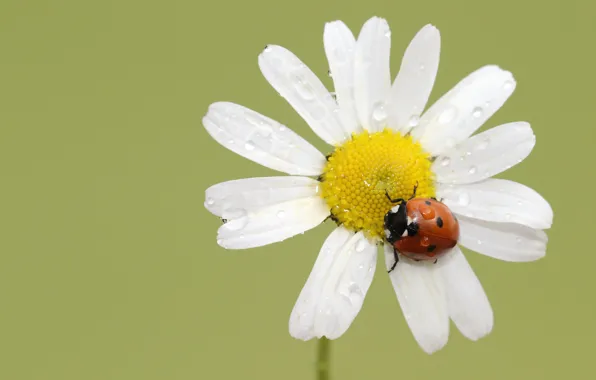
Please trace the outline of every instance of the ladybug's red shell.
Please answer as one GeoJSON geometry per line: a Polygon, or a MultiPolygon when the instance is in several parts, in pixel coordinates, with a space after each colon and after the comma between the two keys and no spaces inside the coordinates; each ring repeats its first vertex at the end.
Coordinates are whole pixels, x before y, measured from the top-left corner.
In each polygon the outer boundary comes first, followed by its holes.
{"type": "Polygon", "coordinates": [[[399,252],[405,256],[415,260],[435,260],[440,256],[456,245],[459,238],[459,225],[457,220],[446,205],[433,199],[419,198],[415,198],[406,202],[406,211],[408,219],[408,223],[414,223],[418,225],[418,232],[413,236],[404,236],[394,242],[394,246],[399,252]]]}

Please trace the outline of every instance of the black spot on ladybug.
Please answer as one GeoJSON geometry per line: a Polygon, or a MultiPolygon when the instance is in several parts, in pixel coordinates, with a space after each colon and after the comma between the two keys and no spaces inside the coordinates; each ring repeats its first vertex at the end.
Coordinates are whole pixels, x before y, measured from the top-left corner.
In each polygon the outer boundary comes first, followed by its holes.
{"type": "Polygon", "coordinates": [[[431,202],[427,200],[426,202],[425,200],[425,204],[427,205],[431,205],[431,202]]]}
{"type": "Polygon", "coordinates": [[[429,245],[427,249],[427,252],[432,252],[436,249],[436,245],[429,245]]]}
{"type": "Polygon", "coordinates": [[[443,221],[441,217],[438,217],[436,221],[437,224],[439,228],[442,228],[443,226],[443,221]]]}

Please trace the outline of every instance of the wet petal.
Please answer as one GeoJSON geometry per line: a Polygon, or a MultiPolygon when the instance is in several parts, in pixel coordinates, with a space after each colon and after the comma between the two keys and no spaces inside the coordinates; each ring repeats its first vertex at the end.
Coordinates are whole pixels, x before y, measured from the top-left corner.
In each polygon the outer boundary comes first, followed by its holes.
{"type": "Polygon", "coordinates": [[[499,179],[488,179],[482,182],[464,185],[447,185],[439,184],[436,195],[455,213],[486,221],[516,223],[539,229],[547,229],[551,227],[553,218],[553,212],[551,206],[542,196],[532,189],[516,182],[499,179]]]}
{"type": "Polygon", "coordinates": [[[440,48],[440,34],[437,28],[429,24],[422,28],[412,40],[405,52],[400,69],[391,89],[388,104],[388,123],[390,127],[405,134],[413,127],[417,126],[421,115],[424,110],[434,84],[439,64],[440,48]]]}
{"type": "Polygon", "coordinates": [[[511,73],[496,66],[484,66],[465,78],[435,103],[430,108],[421,118],[419,127],[413,130],[412,134],[414,138],[418,140],[426,150],[435,156],[456,145],[470,136],[491,116],[500,108],[513,92],[515,87],[515,81],[511,73]]]}
{"type": "Polygon", "coordinates": [[[339,108],[335,100],[314,73],[290,51],[280,46],[270,45],[259,55],[258,63],[262,73],[274,89],[278,91],[308,124],[318,136],[331,145],[339,144],[348,137],[342,127],[339,115],[339,108]]]}
{"type": "Polygon", "coordinates": [[[547,235],[541,230],[537,230],[523,225],[510,223],[500,223],[483,221],[462,216],[458,216],[460,227],[460,238],[459,243],[469,249],[488,256],[505,261],[520,262],[535,261],[545,256],[546,247],[548,239],[547,235]]]}
{"type": "Polygon", "coordinates": [[[361,124],[365,129],[371,132],[379,131],[387,122],[387,110],[385,105],[391,84],[389,63],[391,39],[389,26],[385,20],[374,16],[364,24],[356,42],[355,73],[355,97],[357,114],[361,124]]]}
{"type": "Polygon", "coordinates": [[[477,340],[485,336],[491,332],[493,325],[493,311],[483,288],[480,282],[464,256],[460,249],[456,246],[453,250],[440,259],[437,265],[439,273],[445,290],[449,315],[463,335],[472,340],[477,340]]]}
{"type": "Polygon", "coordinates": [[[269,168],[290,174],[305,175],[317,175],[321,173],[326,162],[325,157],[309,143],[291,130],[275,121],[247,108],[233,103],[223,102],[211,104],[207,114],[203,119],[203,124],[210,135],[223,146],[244,157],[269,168]]]}
{"type": "MultiPolygon", "coordinates": [[[[441,286],[441,281],[436,271],[437,267],[430,262],[415,262],[400,255],[400,260],[394,270],[389,275],[406,320],[416,340],[422,349],[429,354],[438,351],[447,343],[449,334],[449,319],[444,291],[441,286]]],[[[385,243],[385,259],[388,270],[394,263],[393,247],[385,243]]]]}
{"type": "Polygon", "coordinates": [[[354,96],[354,64],[356,41],[350,29],[341,21],[334,21],[326,24],[324,32],[324,45],[334,85],[337,100],[340,110],[340,115],[344,131],[348,134],[361,132],[362,130],[357,118],[354,96]]]}
{"type": "Polygon", "coordinates": [[[377,253],[377,247],[366,239],[362,232],[355,233],[339,226],[329,236],[323,245],[310,275],[302,291],[292,312],[289,323],[290,334],[294,337],[303,340],[324,337],[335,339],[341,336],[348,328],[356,317],[362,306],[366,294],[371,284],[374,275],[377,253]]]}
{"type": "Polygon", "coordinates": [[[257,247],[281,241],[313,228],[320,224],[329,214],[329,210],[324,200],[318,195],[281,202],[253,210],[245,208],[226,209],[220,216],[228,221],[218,229],[217,243],[221,246],[228,249],[241,249],[257,247]]]}
{"type": "Polygon", "coordinates": [[[472,137],[436,158],[432,168],[438,182],[444,183],[461,184],[478,182],[491,177],[502,172],[523,161],[530,153],[535,145],[536,139],[529,124],[525,122],[514,122],[495,127],[472,137]]]}

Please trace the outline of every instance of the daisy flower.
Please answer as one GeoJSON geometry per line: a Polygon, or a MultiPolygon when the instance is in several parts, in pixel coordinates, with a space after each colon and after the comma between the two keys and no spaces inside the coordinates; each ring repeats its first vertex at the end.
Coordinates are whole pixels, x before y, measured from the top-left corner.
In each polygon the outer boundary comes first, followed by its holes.
{"type": "MultiPolygon", "coordinates": [[[[391,32],[386,20],[374,16],[364,24],[357,39],[341,20],[324,25],[324,46],[336,92],[330,93],[312,71],[291,52],[279,46],[268,45],[258,57],[259,68],[270,84],[331,148],[327,157],[283,124],[237,104],[222,102],[212,104],[203,120],[206,130],[219,144],[248,159],[290,176],[240,179],[214,185],[206,190],[205,207],[225,222],[217,232],[217,244],[228,249],[246,249],[278,242],[311,229],[330,218],[339,226],[327,237],[290,316],[289,333],[297,339],[338,338],[348,329],[361,308],[375,272],[378,246],[383,245],[387,270],[394,264],[393,247],[385,241],[384,216],[393,206],[386,195],[408,199],[417,183],[417,197],[436,197],[447,205],[460,221],[460,246],[494,258],[515,262],[534,261],[545,255],[547,237],[543,230],[551,227],[553,215],[550,205],[536,191],[516,182],[491,178],[527,158],[536,141],[528,122],[512,122],[472,135],[508,99],[517,85],[511,73],[491,64],[471,73],[425,111],[437,72],[440,52],[440,33],[432,24],[422,28],[407,47],[397,76],[392,84],[389,66],[391,32]]],[[[493,326],[493,313],[486,294],[458,245],[436,262],[416,262],[401,255],[397,267],[389,275],[407,323],[420,347],[429,354],[442,348],[448,341],[450,318],[466,338],[476,340],[488,334],[493,326]]]]}

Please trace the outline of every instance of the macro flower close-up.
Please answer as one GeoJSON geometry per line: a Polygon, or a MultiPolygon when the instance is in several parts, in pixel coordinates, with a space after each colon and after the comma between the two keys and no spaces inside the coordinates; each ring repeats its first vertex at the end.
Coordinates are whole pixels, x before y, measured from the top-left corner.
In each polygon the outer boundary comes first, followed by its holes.
{"type": "MultiPolygon", "coordinates": [[[[257,59],[263,76],[330,148],[322,153],[283,124],[237,104],[221,102],[212,104],[202,122],[211,136],[223,146],[255,162],[288,175],[235,180],[215,185],[206,190],[205,207],[225,222],[217,232],[217,244],[228,249],[245,249],[278,242],[309,230],[329,219],[338,225],[322,245],[321,251],[290,315],[289,330],[293,337],[304,340],[325,337],[333,340],[343,335],[359,313],[374,275],[378,249],[382,249],[391,281],[408,325],[421,348],[431,354],[447,344],[450,318],[465,337],[476,341],[492,331],[493,312],[487,296],[459,246],[501,260],[517,262],[538,260],[545,255],[547,236],[544,231],[552,225],[553,213],[547,201],[535,191],[522,184],[492,177],[525,160],[537,141],[529,124],[522,121],[508,123],[474,134],[512,95],[517,84],[511,73],[494,65],[486,65],[468,75],[428,108],[427,103],[438,71],[441,41],[438,29],[431,25],[423,26],[405,50],[399,71],[392,82],[389,68],[391,32],[386,20],[374,16],[365,23],[356,38],[342,21],[328,22],[324,29],[324,46],[335,90],[331,93],[305,64],[284,47],[268,45],[257,59]],[[426,259],[419,260],[397,250],[391,242],[386,215],[397,210],[394,199],[405,201],[416,198],[429,199],[418,211],[442,228],[444,223],[432,201],[448,206],[447,216],[459,226],[458,244],[444,247],[442,255],[431,239],[424,237],[418,243],[424,246],[426,259]]],[[[410,219],[407,231],[401,230],[405,236],[412,233],[410,219]]]]}

